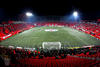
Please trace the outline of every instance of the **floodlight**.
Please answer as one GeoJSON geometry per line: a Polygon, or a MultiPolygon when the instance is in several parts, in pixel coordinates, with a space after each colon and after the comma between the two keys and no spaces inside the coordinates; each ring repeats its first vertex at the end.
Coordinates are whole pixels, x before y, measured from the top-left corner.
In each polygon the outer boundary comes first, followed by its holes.
{"type": "Polygon", "coordinates": [[[76,12],[73,12],[73,16],[76,17],[78,16],[78,12],[74,11],[76,12]]]}
{"type": "Polygon", "coordinates": [[[30,12],[28,12],[27,11],[26,16],[30,17],[34,15],[30,12]]]}

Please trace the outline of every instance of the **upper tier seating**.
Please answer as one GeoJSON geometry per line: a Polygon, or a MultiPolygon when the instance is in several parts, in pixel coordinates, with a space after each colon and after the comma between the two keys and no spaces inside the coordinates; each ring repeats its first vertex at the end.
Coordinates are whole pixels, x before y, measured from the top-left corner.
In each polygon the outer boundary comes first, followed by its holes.
{"type": "Polygon", "coordinates": [[[69,24],[68,26],[72,28],[76,29],[80,31],[82,31],[95,37],[99,39],[100,39],[100,25],[93,24],[89,23],[78,23],[76,24],[69,24]]]}
{"type": "Polygon", "coordinates": [[[12,23],[8,24],[1,24],[0,27],[0,41],[4,40],[8,38],[13,35],[18,34],[18,33],[23,31],[26,30],[30,29],[30,28],[34,27],[34,25],[26,23],[12,23]]]}

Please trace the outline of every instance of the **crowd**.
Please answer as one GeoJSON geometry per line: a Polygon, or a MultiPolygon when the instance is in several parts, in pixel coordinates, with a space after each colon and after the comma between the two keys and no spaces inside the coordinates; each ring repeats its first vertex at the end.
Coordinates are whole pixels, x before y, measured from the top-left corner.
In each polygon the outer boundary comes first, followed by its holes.
{"type": "Polygon", "coordinates": [[[0,65],[5,65],[3,64],[9,65],[11,63],[15,64],[16,62],[17,64],[17,60],[22,59],[29,58],[38,59],[42,59],[46,57],[55,57],[55,59],[62,59],[67,58],[68,55],[73,56],[79,56],[79,55],[81,56],[88,57],[92,56],[90,57],[100,58],[100,46],[96,47],[94,47],[88,48],[90,47],[85,48],[71,49],[65,49],[53,50],[55,49],[51,50],[45,49],[40,48],[42,49],[36,48],[38,49],[33,51],[26,49],[17,49],[19,48],[15,49],[3,47],[0,47],[0,60],[1,58],[0,63],[1,61],[0,65]],[[80,54],[85,54],[83,55],[80,54]]]}
{"type": "Polygon", "coordinates": [[[76,29],[83,32],[87,34],[89,34],[97,38],[98,39],[100,39],[100,24],[94,23],[75,23],[77,24],[74,23],[72,24],[68,24],[66,25],[72,28],[76,29]]]}
{"type": "Polygon", "coordinates": [[[4,40],[12,36],[13,35],[17,34],[24,31],[25,30],[27,30],[33,27],[34,27],[34,25],[29,23],[21,23],[15,22],[17,23],[13,22],[15,23],[10,23],[0,24],[0,41],[4,40]]]}

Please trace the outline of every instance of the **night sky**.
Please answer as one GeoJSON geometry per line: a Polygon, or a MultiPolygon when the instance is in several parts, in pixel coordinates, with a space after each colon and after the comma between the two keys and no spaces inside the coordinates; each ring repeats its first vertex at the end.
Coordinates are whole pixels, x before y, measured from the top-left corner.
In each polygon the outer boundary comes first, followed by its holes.
{"type": "Polygon", "coordinates": [[[34,13],[35,15],[40,16],[69,16],[74,10],[78,11],[83,20],[95,20],[99,18],[100,18],[100,8],[99,1],[93,0],[94,1],[90,0],[65,0],[67,1],[58,0],[60,1],[56,0],[58,1],[48,0],[45,1],[41,0],[18,0],[20,1],[16,0],[10,0],[7,2],[6,0],[6,5],[7,6],[3,5],[2,6],[0,9],[0,20],[5,20],[18,18],[18,17],[28,11],[30,11],[34,13]]]}

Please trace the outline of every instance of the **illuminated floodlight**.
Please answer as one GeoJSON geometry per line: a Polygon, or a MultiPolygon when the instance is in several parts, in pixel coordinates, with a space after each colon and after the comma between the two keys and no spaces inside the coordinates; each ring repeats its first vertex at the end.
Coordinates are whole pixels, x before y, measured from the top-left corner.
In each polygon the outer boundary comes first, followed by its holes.
{"type": "Polygon", "coordinates": [[[73,11],[73,16],[76,17],[78,16],[78,12],[76,10],[74,13],[73,11]]]}
{"type": "Polygon", "coordinates": [[[28,12],[27,11],[26,16],[30,17],[34,15],[30,12],[28,12]]]}

